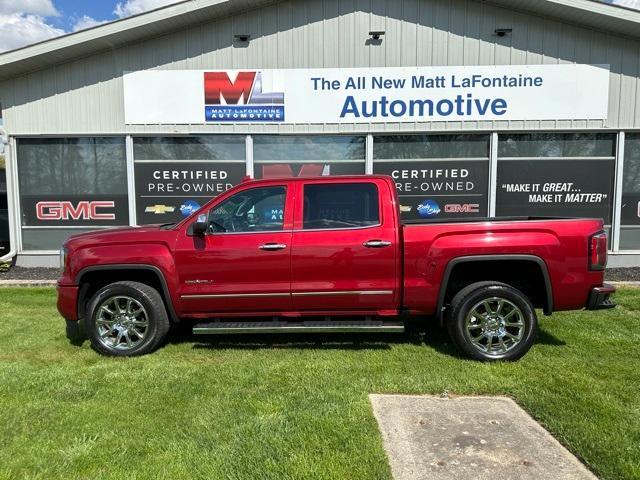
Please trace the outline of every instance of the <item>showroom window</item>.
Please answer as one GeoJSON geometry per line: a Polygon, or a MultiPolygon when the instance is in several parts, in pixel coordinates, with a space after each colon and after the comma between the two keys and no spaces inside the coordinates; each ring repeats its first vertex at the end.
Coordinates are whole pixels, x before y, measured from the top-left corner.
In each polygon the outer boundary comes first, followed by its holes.
{"type": "Polygon", "coordinates": [[[623,182],[622,191],[622,199],[620,241],[619,246],[620,250],[640,250],[640,133],[625,133],[623,182]]]}
{"type": "Polygon", "coordinates": [[[360,174],[365,174],[365,136],[319,136],[255,135],[253,139],[254,163],[254,178],[306,177],[313,176],[360,174]]]}
{"type": "Polygon", "coordinates": [[[374,136],[373,149],[373,173],[390,175],[395,181],[399,196],[401,216],[403,220],[450,218],[487,217],[488,197],[489,148],[489,135],[455,135],[386,135],[374,136]]]}
{"type": "Polygon", "coordinates": [[[73,138],[29,138],[17,139],[17,154],[21,209],[22,243],[23,250],[54,250],[60,248],[61,243],[71,234],[102,227],[129,224],[125,146],[125,138],[107,137],[77,137],[73,138]]]}
{"type": "Polygon", "coordinates": [[[607,133],[586,133],[575,133],[500,134],[498,145],[497,185],[496,200],[496,216],[592,217],[604,219],[606,230],[610,233],[614,188],[616,135],[607,133]]]}
{"type": "Polygon", "coordinates": [[[177,222],[190,215],[206,202],[242,181],[246,173],[246,158],[245,135],[204,135],[184,137],[134,137],[133,142],[137,224],[166,223],[177,222]]]}

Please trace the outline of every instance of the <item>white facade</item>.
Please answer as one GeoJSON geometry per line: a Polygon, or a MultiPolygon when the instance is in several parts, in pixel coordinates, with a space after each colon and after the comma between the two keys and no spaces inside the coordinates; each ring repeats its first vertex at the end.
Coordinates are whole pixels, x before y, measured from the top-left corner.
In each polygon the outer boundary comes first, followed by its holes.
{"type": "MultiPolygon", "coordinates": [[[[33,138],[115,137],[122,140],[122,180],[127,185],[116,193],[127,201],[127,223],[139,223],[140,193],[136,188],[146,164],[162,159],[136,157],[135,151],[145,152],[136,138],[208,135],[241,143],[225,161],[244,165],[245,173],[254,174],[259,163],[310,162],[321,159],[266,158],[264,135],[333,136],[346,135],[362,148],[362,159],[351,149],[349,158],[328,158],[326,164],[362,164],[362,173],[371,173],[396,161],[426,168],[438,162],[482,162],[478,175],[487,175],[478,191],[480,207],[487,215],[501,215],[502,186],[513,162],[525,160],[535,169],[536,159],[572,168],[592,165],[594,177],[611,177],[607,206],[614,253],[640,254],[640,224],[628,223],[628,198],[635,201],[640,175],[635,168],[640,128],[640,27],[635,37],[627,26],[636,14],[593,2],[565,2],[582,5],[581,15],[568,15],[569,10],[549,9],[550,15],[542,15],[539,1],[511,2],[515,8],[504,7],[505,3],[470,0],[307,0],[267,2],[200,1],[191,1],[33,47],[19,58],[20,51],[0,55],[0,99],[5,128],[10,138],[8,170],[13,243],[25,263],[51,262],[52,248],[38,249],[35,237],[50,235],[54,244],[71,231],[82,230],[82,225],[45,224],[25,218],[27,189],[39,189],[18,177],[31,174],[20,155],[21,141],[25,156],[67,148],[53,141],[42,147],[33,138]],[[603,115],[578,111],[602,95],[602,84],[585,80],[581,103],[576,97],[570,102],[576,109],[576,116],[519,114],[505,118],[408,119],[384,121],[328,121],[322,116],[298,114],[293,123],[189,122],[168,121],[145,123],[126,121],[124,75],[147,70],[214,71],[282,69],[369,69],[374,72],[393,67],[493,67],[504,72],[517,66],[558,65],[600,66],[609,70],[603,115]],[[481,149],[468,153],[465,136],[453,147],[465,150],[447,158],[421,150],[433,134],[480,135],[481,149]],[[394,135],[422,134],[420,145],[395,158],[379,157],[375,145],[392,144],[394,135]],[[515,147],[536,141],[552,146],[545,152],[515,147]],[[378,41],[371,37],[371,31],[385,32],[378,41]],[[251,35],[245,43],[234,35],[251,35]],[[29,58],[39,58],[38,66],[29,64],[29,58]],[[539,137],[513,136],[540,132],[539,137]],[[571,145],[578,141],[584,144],[575,151],[571,145]],[[503,36],[495,33],[510,28],[503,36]]],[[[610,263],[622,265],[640,262],[635,255],[618,255],[610,263]]],[[[177,161],[210,160],[215,166],[215,158],[182,158],[177,161]]],[[[105,152],[121,148],[106,141],[105,152]]],[[[306,98],[286,98],[304,104],[306,98]]],[[[85,150],[76,146],[79,159],[85,150]]],[[[572,183],[566,177],[557,183],[572,183]]]]}

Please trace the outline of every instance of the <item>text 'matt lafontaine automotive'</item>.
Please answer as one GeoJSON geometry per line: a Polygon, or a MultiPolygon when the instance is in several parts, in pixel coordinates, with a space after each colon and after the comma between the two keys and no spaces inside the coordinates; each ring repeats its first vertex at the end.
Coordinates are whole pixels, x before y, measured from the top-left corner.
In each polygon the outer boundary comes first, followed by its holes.
{"type": "MultiPolygon", "coordinates": [[[[478,360],[518,359],[530,349],[538,329],[535,307],[548,315],[555,311],[614,307],[609,297],[615,289],[603,283],[608,244],[602,220],[520,217],[484,219],[401,221],[395,183],[387,176],[345,176],[341,177],[285,178],[244,182],[213,199],[178,224],[117,228],[69,237],[61,252],[62,273],[58,283],[58,309],[66,320],[69,336],[87,334],[98,353],[125,357],[154,351],[163,341],[173,323],[191,322],[195,334],[266,332],[402,332],[407,324],[430,320],[445,324],[455,344],[467,355],[478,360]]],[[[437,206],[424,203],[423,210],[432,211],[437,206]]]]}

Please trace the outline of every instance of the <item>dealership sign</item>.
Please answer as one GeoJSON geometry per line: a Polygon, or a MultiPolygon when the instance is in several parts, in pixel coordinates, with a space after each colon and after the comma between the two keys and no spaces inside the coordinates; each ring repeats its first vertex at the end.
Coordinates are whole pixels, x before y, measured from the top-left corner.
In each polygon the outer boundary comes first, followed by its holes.
{"type": "Polygon", "coordinates": [[[480,217],[487,216],[487,209],[489,166],[488,160],[430,160],[408,161],[399,162],[392,160],[374,161],[374,173],[389,175],[394,179],[400,202],[400,211],[403,220],[480,217]]]}
{"type": "Polygon", "coordinates": [[[608,67],[577,64],[539,65],[473,66],[265,70],[155,70],[131,72],[124,75],[125,124],[283,123],[347,123],[503,120],[606,119],[608,107],[609,73],[608,67]]]}
{"type": "Polygon", "coordinates": [[[135,161],[135,175],[137,224],[146,224],[177,222],[197,211],[206,202],[237,184],[241,182],[246,172],[244,161],[226,162],[194,162],[177,160],[173,161],[144,161],[135,161]]]}
{"type": "Polygon", "coordinates": [[[128,213],[128,200],[126,195],[119,194],[109,195],[68,195],[64,194],[50,195],[22,195],[22,226],[57,226],[61,227],[78,226],[85,226],[89,227],[129,225],[128,213]]]}

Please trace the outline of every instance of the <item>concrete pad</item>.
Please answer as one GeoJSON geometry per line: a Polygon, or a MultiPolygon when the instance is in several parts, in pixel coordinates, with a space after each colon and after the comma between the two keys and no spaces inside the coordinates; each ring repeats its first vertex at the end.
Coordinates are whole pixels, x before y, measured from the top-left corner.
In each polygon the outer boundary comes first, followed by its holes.
{"type": "Polygon", "coordinates": [[[510,479],[532,480],[553,479],[597,479],[590,471],[511,399],[504,397],[467,397],[445,398],[430,396],[388,395],[370,395],[373,411],[382,433],[384,447],[387,453],[395,480],[438,480],[489,479],[493,480],[510,479]]]}

